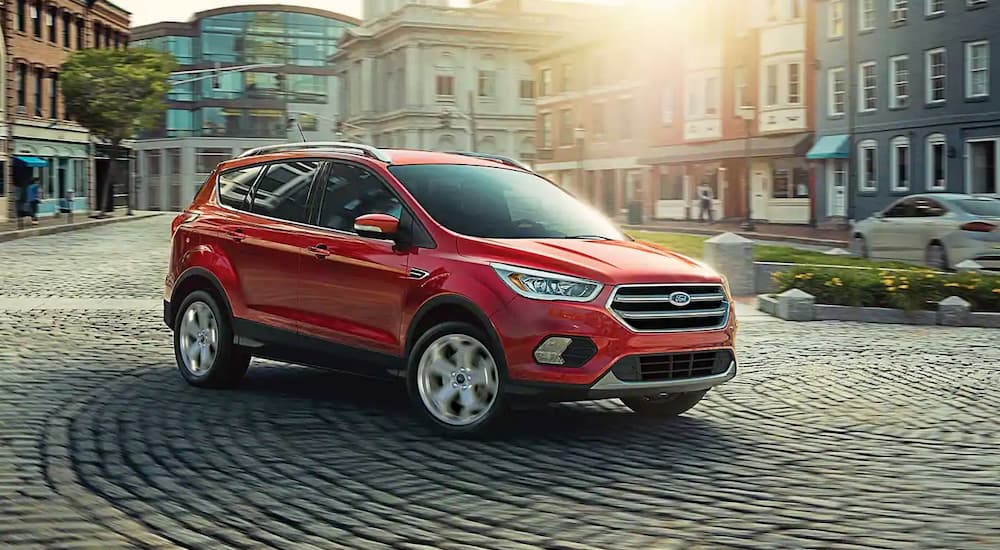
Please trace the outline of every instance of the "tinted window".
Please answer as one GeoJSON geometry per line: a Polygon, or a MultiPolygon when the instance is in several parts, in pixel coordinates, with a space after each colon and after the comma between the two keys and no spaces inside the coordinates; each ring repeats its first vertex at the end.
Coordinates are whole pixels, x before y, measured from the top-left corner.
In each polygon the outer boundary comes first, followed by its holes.
{"type": "Polygon", "coordinates": [[[597,237],[624,241],[624,235],[605,217],[549,182],[533,174],[497,167],[462,165],[401,165],[388,168],[414,196],[436,221],[451,230],[465,235],[487,238],[552,238],[597,237]]]}
{"type": "Polygon", "coordinates": [[[906,199],[897,203],[884,212],[885,217],[911,217],[915,216],[914,202],[913,199],[906,199]]]}
{"type": "Polygon", "coordinates": [[[307,221],[307,202],[310,186],[314,176],[320,165],[320,161],[295,161],[269,165],[266,171],[255,188],[251,212],[279,219],[300,222],[307,221]]]}
{"type": "Polygon", "coordinates": [[[957,201],[958,205],[967,212],[976,216],[1000,218],[1000,200],[987,198],[981,198],[979,199],[964,199],[957,201]]]}
{"type": "Polygon", "coordinates": [[[354,221],[358,216],[374,213],[388,214],[399,219],[402,212],[402,206],[398,200],[375,175],[363,168],[347,164],[332,164],[326,180],[320,210],[319,225],[331,229],[353,232],[354,221]]]}
{"type": "Polygon", "coordinates": [[[248,195],[251,187],[261,169],[260,165],[227,171],[219,175],[218,180],[218,194],[220,203],[229,207],[241,210],[246,210],[249,202],[248,195]]]}
{"type": "Polygon", "coordinates": [[[914,215],[920,217],[931,217],[942,216],[947,213],[946,209],[938,202],[930,199],[915,199],[913,202],[913,207],[915,211],[914,215]]]}

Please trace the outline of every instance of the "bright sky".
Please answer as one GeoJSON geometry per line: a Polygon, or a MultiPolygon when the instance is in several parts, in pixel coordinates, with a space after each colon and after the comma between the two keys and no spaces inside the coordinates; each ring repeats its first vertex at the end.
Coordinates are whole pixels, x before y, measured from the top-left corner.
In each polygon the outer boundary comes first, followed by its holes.
{"type": "MultiPolygon", "coordinates": [[[[136,26],[163,21],[186,21],[196,12],[231,5],[260,4],[274,3],[306,6],[324,9],[360,18],[362,10],[362,0],[295,0],[291,2],[279,0],[111,0],[116,4],[132,13],[132,25],[136,26]]],[[[467,0],[452,0],[453,5],[467,5],[467,0]]]]}

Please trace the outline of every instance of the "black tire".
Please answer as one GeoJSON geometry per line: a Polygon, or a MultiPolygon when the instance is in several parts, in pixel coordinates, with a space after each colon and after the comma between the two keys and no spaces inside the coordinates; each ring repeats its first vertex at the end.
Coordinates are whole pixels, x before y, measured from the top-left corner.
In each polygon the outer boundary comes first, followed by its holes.
{"type": "Polygon", "coordinates": [[[630,409],[639,415],[656,418],[672,418],[683,414],[695,406],[706,394],[708,390],[673,394],[666,398],[650,399],[643,397],[622,398],[622,402],[630,409]]]}
{"type": "Polygon", "coordinates": [[[948,271],[951,269],[946,247],[939,243],[930,243],[925,250],[925,265],[943,271],[948,271]]]}
{"type": "Polygon", "coordinates": [[[862,236],[859,235],[852,238],[851,248],[856,255],[864,259],[870,259],[870,251],[868,247],[866,239],[862,236]]]}
{"type": "Polygon", "coordinates": [[[230,317],[219,305],[214,297],[207,292],[198,290],[191,293],[182,300],[175,319],[173,328],[175,357],[179,371],[186,382],[193,386],[209,388],[229,388],[237,386],[247,370],[252,358],[248,352],[234,344],[234,335],[230,317]],[[192,307],[202,308],[196,304],[207,306],[214,318],[217,329],[214,358],[201,372],[195,372],[185,361],[182,351],[182,329],[184,317],[192,307]]]}
{"type": "Polygon", "coordinates": [[[412,405],[417,411],[420,417],[439,433],[454,437],[479,437],[491,434],[507,411],[508,405],[505,394],[506,382],[506,364],[502,350],[498,349],[481,329],[467,323],[459,322],[443,322],[431,328],[421,335],[413,346],[407,359],[407,370],[406,377],[407,389],[412,405]],[[484,415],[473,423],[464,425],[455,425],[442,421],[431,412],[420,393],[418,377],[419,364],[423,355],[430,345],[442,338],[451,335],[464,335],[475,340],[488,350],[496,366],[497,376],[497,388],[493,402],[484,415]]]}

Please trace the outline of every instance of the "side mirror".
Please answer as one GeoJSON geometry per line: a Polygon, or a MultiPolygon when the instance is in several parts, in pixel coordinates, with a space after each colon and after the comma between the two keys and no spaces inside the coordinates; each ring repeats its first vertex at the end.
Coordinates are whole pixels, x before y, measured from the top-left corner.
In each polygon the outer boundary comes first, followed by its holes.
{"type": "Polygon", "coordinates": [[[361,236],[369,238],[391,240],[395,239],[399,229],[399,220],[387,214],[366,214],[355,219],[354,226],[354,230],[361,236]]]}

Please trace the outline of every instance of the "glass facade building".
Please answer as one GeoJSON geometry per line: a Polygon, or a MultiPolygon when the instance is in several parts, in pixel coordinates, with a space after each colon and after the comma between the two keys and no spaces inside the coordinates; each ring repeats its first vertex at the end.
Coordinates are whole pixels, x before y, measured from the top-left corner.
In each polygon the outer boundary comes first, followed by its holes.
{"type": "MultiPolygon", "coordinates": [[[[221,67],[219,76],[175,85],[167,96],[168,109],[158,125],[143,133],[138,141],[140,187],[140,207],[169,210],[182,208],[217,161],[259,145],[301,138],[300,129],[307,139],[333,139],[337,116],[336,77],[326,61],[336,50],[338,41],[347,29],[361,24],[359,20],[337,13],[297,6],[251,5],[226,7],[198,13],[186,23],[163,22],[132,29],[132,45],[173,53],[183,72],[221,67]]],[[[211,75],[207,72],[176,77],[177,81],[211,75]]]]}

